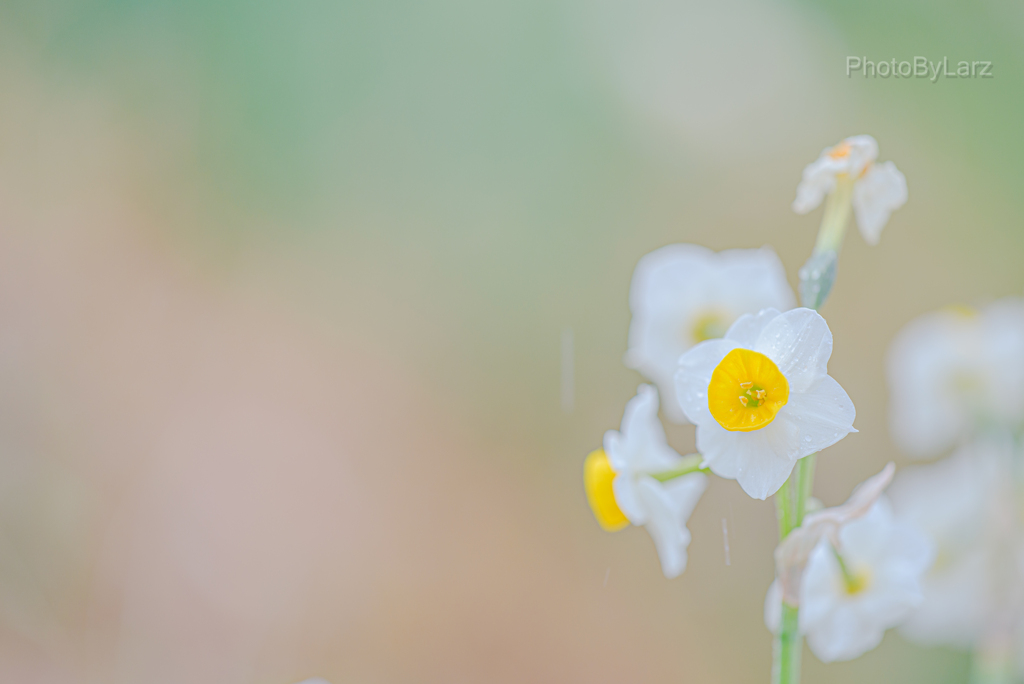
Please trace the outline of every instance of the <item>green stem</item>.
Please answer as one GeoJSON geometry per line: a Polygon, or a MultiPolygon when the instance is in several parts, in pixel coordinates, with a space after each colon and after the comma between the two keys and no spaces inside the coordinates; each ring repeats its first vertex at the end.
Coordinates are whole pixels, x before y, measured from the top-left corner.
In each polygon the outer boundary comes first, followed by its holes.
{"type": "Polygon", "coordinates": [[[791,494],[791,476],[775,495],[777,510],[777,517],[779,525],[779,530],[780,542],[791,532],[794,527],[793,521],[794,513],[793,504],[791,494]]]}
{"type": "Polygon", "coordinates": [[[783,602],[780,634],[776,637],[773,654],[774,654],[772,677],[773,684],[797,684],[800,679],[800,672],[802,641],[798,627],[798,608],[787,604],[783,602]]]}
{"type": "Polygon", "coordinates": [[[972,656],[970,676],[970,684],[1011,684],[1016,681],[1013,672],[1013,651],[1004,643],[996,645],[983,645],[975,650],[972,656]]]}
{"type": "Polygon", "coordinates": [[[698,454],[692,454],[683,458],[678,467],[671,470],[653,474],[651,476],[658,481],[663,482],[685,475],[697,472],[709,472],[709,468],[702,468],[703,457],[698,454]]]}
{"type": "Polygon", "coordinates": [[[798,489],[798,502],[796,508],[796,518],[794,527],[799,527],[802,523],[806,510],[807,503],[811,496],[817,454],[811,454],[799,460],[797,467],[798,489]]]}
{"type": "MultiPolygon", "coordinates": [[[[802,523],[812,487],[815,462],[815,454],[800,459],[796,467],[795,471],[775,495],[778,513],[780,540],[784,539],[802,523]]],[[[800,665],[802,645],[802,638],[799,633],[799,608],[783,602],[780,630],[775,640],[773,654],[774,658],[772,674],[772,684],[798,684],[800,677],[800,665]]]]}

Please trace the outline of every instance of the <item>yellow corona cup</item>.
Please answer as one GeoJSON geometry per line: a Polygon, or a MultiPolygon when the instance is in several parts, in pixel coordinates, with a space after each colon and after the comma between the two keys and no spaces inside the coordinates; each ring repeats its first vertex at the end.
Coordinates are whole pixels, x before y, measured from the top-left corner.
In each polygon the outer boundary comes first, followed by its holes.
{"type": "Polygon", "coordinates": [[[789,396],[789,384],[774,362],[762,353],[746,349],[734,349],[728,353],[713,371],[708,389],[708,405],[713,416],[722,427],[731,431],[750,431],[760,429],[772,422],[780,409],[787,403],[789,396]]]}

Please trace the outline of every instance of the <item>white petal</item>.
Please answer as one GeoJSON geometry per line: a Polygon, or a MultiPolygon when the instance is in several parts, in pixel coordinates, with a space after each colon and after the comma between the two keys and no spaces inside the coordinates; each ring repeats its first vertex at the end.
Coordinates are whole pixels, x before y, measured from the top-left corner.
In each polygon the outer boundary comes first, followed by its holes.
{"type": "Polygon", "coordinates": [[[766,308],[755,314],[747,314],[737,319],[726,333],[725,338],[736,342],[738,347],[753,349],[763,329],[773,320],[780,315],[779,310],[772,308],[766,308]]]}
{"type": "Polygon", "coordinates": [[[812,629],[834,609],[838,599],[836,579],[842,574],[835,558],[832,547],[827,539],[821,539],[810,554],[804,571],[800,594],[800,608],[799,619],[801,633],[812,629]]]}
{"type": "Polygon", "coordinates": [[[709,478],[703,473],[694,473],[670,480],[662,484],[663,488],[667,491],[672,501],[677,518],[684,524],[688,520],[702,495],[708,486],[709,478]]]}
{"type": "Polygon", "coordinates": [[[731,309],[737,317],[743,314],[755,314],[763,309],[770,308],[788,310],[796,305],[795,295],[787,279],[784,266],[774,251],[769,246],[756,249],[741,249],[725,250],[717,254],[719,264],[717,288],[723,307],[731,309]]]}
{"type": "Polygon", "coordinates": [[[936,550],[934,544],[916,528],[910,525],[898,521],[894,521],[883,551],[883,555],[877,563],[878,567],[890,572],[913,577],[916,583],[934,562],[936,550]]]}
{"type": "Polygon", "coordinates": [[[785,430],[788,458],[800,458],[822,450],[836,443],[854,430],[853,424],[856,414],[854,405],[845,391],[831,376],[823,375],[812,386],[801,392],[791,394],[788,402],[778,413],[767,429],[772,427],[781,432],[785,430]]]}
{"type": "Polygon", "coordinates": [[[665,576],[671,579],[685,571],[687,559],[687,547],[690,541],[690,533],[684,525],[706,485],[706,475],[695,473],[672,481],[669,487],[649,477],[642,477],[637,480],[637,495],[647,514],[646,527],[655,543],[665,576]]]}
{"type": "Polygon", "coordinates": [[[617,473],[626,472],[652,473],[664,471],[675,467],[681,456],[667,445],[664,429],[658,417],[658,398],[656,390],[651,385],[642,385],[638,388],[637,395],[626,405],[620,431],[608,431],[605,436],[604,447],[612,467],[617,473]]]}
{"type": "Polygon", "coordinates": [[[776,579],[770,586],[766,594],[764,609],[764,618],[765,624],[769,631],[777,635],[781,628],[782,598],[782,591],[778,580],[776,579]]]}
{"type": "Polygon", "coordinates": [[[887,548],[887,540],[893,520],[890,506],[884,497],[880,497],[866,514],[843,525],[839,533],[840,549],[845,556],[855,557],[860,561],[874,566],[884,556],[884,552],[887,548]]]}
{"type": "Polygon", "coordinates": [[[749,496],[763,500],[777,491],[790,475],[797,459],[788,455],[795,444],[775,424],[777,420],[764,429],[748,432],[726,431],[707,413],[708,420],[701,420],[696,435],[697,448],[715,474],[726,478],[735,479],[749,496]]]}
{"type": "Polygon", "coordinates": [[[895,627],[908,618],[914,609],[921,604],[923,599],[920,574],[895,573],[876,569],[875,574],[871,577],[872,585],[859,597],[858,610],[882,630],[895,627]]]}
{"type": "Polygon", "coordinates": [[[614,496],[616,504],[631,524],[639,526],[648,523],[648,510],[643,504],[640,493],[637,488],[638,476],[632,472],[617,474],[612,483],[614,496]]]}
{"type": "Polygon", "coordinates": [[[792,204],[793,211],[799,214],[805,214],[818,207],[826,195],[834,189],[836,181],[836,174],[842,171],[843,165],[839,164],[823,153],[822,157],[806,166],[802,174],[802,178],[797,189],[797,195],[792,204]]]}
{"type": "Polygon", "coordinates": [[[630,307],[634,313],[654,305],[675,301],[680,295],[688,296],[694,282],[701,282],[706,276],[706,272],[712,267],[715,257],[715,252],[702,246],[690,244],[671,244],[649,253],[639,260],[631,281],[629,297],[630,307]]]}
{"type": "Polygon", "coordinates": [[[695,346],[679,359],[679,365],[676,375],[676,392],[681,409],[690,421],[696,424],[700,416],[706,413],[710,417],[707,399],[707,392],[712,373],[728,352],[739,346],[731,339],[716,339],[703,342],[695,346]]]}
{"type": "Polygon", "coordinates": [[[870,167],[864,177],[859,179],[854,186],[852,204],[858,227],[866,242],[872,246],[878,243],[882,231],[892,212],[906,203],[908,195],[905,176],[889,161],[879,164],[875,164],[870,167]]]}
{"type": "Polygon", "coordinates": [[[824,319],[815,311],[805,308],[797,308],[781,314],[770,321],[762,330],[753,349],[768,356],[778,367],[788,381],[791,393],[802,391],[827,372],[827,363],[832,351],[832,336],[824,319]]]}
{"type": "Polygon", "coordinates": [[[823,619],[806,635],[807,643],[814,654],[824,663],[851,660],[877,647],[884,637],[884,629],[863,619],[853,605],[841,605],[823,619]]]}

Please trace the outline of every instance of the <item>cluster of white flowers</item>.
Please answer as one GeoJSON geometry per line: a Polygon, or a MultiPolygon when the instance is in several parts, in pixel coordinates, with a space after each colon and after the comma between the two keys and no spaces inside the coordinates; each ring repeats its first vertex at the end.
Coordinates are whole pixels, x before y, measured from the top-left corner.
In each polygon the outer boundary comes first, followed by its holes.
{"type": "Polygon", "coordinates": [[[926,314],[908,324],[895,339],[888,356],[892,431],[897,442],[909,455],[919,458],[940,456],[952,452],[934,463],[907,468],[896,479],[890,493],[897,517],[923,530],[937,548],[937,560],[923,580],[923,601],[900,629],[907,638],[923,645],[974,649],[980,661],[995,660],[995,669],[1011,669],[1015,644],[1020,674],[1024,676],[1024,369],[1024,298],[1010,297],[976,310],[960,307],[926,314]]]}
{"type": "MultiPolygon", "coordinates": [[[[642,257],[635,271],[630,292],[630,305],[633,315],[625,364],[638,370],[656,384],[664,400],[662,407],[668,420],[686,424],[688,417],[678,397],[676,379],[682,355],[698,344],[724,336],[739,318],[768,309],[790,309],[796,302],[780,261],[771,249],[728,250],[718,253],[696,245],[672,244],[642,257]]],[[[592,452],[585,462],[585,488],[592,509],[603,529],[613,531],[631,524],[646,527],[654,540],[665,577],[677,577],[685,568],[690,535],[685,523],[707,485],[707,456],[685,459],[667,445],[664,430],[658,418],[658,390],[643,384],[626,408],[620,430],[606,433],[603,449],[592,452]]],[[[796,455],[788,462],[791,471],[796,455]]]]}
{"type": "MultiPolygon", "coordinates": [[[[603,446],[588,456],[583,470],[587,499],[600,525],[611,532],[631,525],[644,526],[653,538],[665,577],[676,577],[685,570],[690,537],[687,521],[708,484],[707,472],[736,481],[749,496],[762,500],[788,487],[797,464],[854,432],[855,406],[845,391],[827,372],[833,337],[824,319],[812,308],[798,308],[779,258],[768,248],[714,252],[697,245],[670,245],[642,257],[634,273],[629,299],[632,315],[625,365],[641,372],[658,387],[644,384],[626,406],[620,430],[606,433],[603,446]],[[668,445],[658,414],[660,393],[667,420],[695,425],[697,454],[683,457],[668,445]]],[[[885,631],[903,622],[924,599],[922,577],[934,559],[933,543],[907,518],[897,518],[882,493],[893,477],[892,465],[857,489],[847,504],[807,514],[800,507],[776,553],[777,578],[766,601],[766,622],[778,631],[784,604],[799,611],[798,629],[822,661],[850,659],[878,645],[885,631]]],[[[826,150],[804,172],[793,208],[805,214],[829,197],[815,253],[832,259],[827,284],[818,283],[812,306],[819,307],[831,287],[835,261],[851,208],[867,242],[875,244],[891,212],[906,201],[906,180],[891,162],[876,164],[877,145],[871,136],[856,136],[826,150]]],[[[795,506],[805,506],[804,491],[795,506]]]]}

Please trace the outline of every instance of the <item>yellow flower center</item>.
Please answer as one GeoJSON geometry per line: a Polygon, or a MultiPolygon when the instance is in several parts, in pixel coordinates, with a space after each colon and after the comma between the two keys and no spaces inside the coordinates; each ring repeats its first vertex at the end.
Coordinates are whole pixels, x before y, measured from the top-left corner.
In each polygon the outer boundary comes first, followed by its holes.
{"type": "Polygon", "coordinates": [[[691,328],[690,335],[693,341],[697,343],[710,339],[722,338],[728,330],[728,325],[724,316],[716,312],[706,312],[695,319],[691,328]]]}
{"type": "Polygon", "coordinates": [[[713,416],[722,427],[730,431],[751,431],[765,427],[772,422],[780,409],[787,403],[789,394],[788,382],[774,362],[763,354],[748,349],[734,349],[728,353],[713,371],[708,391],[708,405],[713,416]]]}
{"type": "Polygon", "coordinates": [[[603,450],[599,449],[590,453],[585,460],[584,469],[584,484],[588,502],[597,520],[603,529],[610,531],[614,531],[624,528],[630,523],[616,503],[612,484],[616,474],[612,468],[606,454],[603,450]]]}
{"type": "Polygon", "coordinates": [[[853,596],[858,594],[865,590],[870,586],[871,578],[871,572],[866,568],[844,577],[844,588],[848,596],[853,596]]]}

